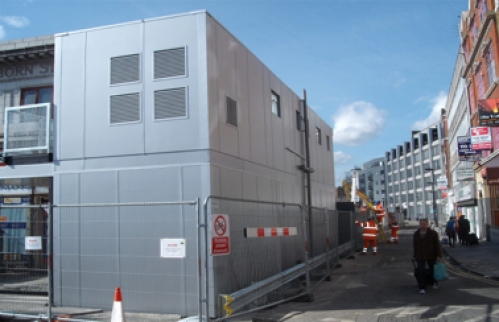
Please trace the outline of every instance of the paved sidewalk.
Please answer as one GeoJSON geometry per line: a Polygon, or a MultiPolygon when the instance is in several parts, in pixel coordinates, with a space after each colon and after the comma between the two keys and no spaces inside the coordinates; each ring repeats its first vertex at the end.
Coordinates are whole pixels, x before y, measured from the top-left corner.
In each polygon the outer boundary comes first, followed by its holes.
{"type": "MultiPolygon", "coordinates": [[[[452,248],[447,244],[442,244],[442,248],[449,262],[453,264],[462,270],[480,276],[497,280],[499,280],[499,255],[499,243],[488,242],[485,240],[479,240],[479,245],[465,246],[459,244],[456,237],[456,244],[454,248],[452,248]]],[[[406,221],[404,226],[408,229],[412,229],[415,231],[418,227],[418,222],[414,220],[412,221],[406,221]]],[[[441,237],[447,237],[440,233],[441,237]]]]}
{"type": "Polygon", "coordinates": [[[449,261],[464,270],[477,275],[497,280],[499,280],[499,255],[499,244],[485,241],[486,240],[480,240],[478,245],[468,246],[464,246],[457,243],[453,249],[447,244],[442,244],[442,248],[448,257],[449,261]]]}

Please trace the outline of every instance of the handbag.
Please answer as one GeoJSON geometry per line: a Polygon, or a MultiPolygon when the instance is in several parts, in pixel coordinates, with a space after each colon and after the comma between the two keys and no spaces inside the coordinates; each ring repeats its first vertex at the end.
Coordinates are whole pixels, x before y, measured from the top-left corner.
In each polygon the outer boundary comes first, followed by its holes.
{"type": "Polygon", "coordinates": [[[434,280],[439,282],[442,281],[449,279],[449,276],[446,270],[446,269],[445,265],[441,262],[437,262],[434,266],[433,273],[434,280]]]}

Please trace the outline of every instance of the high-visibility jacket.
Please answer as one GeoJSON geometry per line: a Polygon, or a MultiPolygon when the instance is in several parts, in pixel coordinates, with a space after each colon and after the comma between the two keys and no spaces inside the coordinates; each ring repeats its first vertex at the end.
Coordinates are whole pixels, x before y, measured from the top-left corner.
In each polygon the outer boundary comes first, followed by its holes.
{"type": "Polygon", "coordinates": [[[363,235],[362,235],[364,240],[375,240],[377,239],[378,231],[378,227],[375,221],[373,220],[369,220],[365,222],[356,222],[357,225],[363,228],[363,235]]]}
{"type": "Polygon", "coordinates": [[[385,212],[381,204],[377,204],[375,210],[377,221],[381,224],[385,216],[385,212]]]}
{"type": "Polygon", "coordinates": [[[390,224],[391,233],[391,237],[396,238],[398,234],[398,230],[400,229],[398,222],[395,221],[390,224]]]}

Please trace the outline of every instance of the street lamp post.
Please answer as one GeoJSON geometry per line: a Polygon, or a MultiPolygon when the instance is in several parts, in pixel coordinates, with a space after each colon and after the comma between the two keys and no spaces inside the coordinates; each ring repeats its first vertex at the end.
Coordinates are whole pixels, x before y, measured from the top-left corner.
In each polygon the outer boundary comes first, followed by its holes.
{"type": "Polygon", "coordinates": [[[432,204],[435,226],[438,227],[438,219],[436,203],[435,199],[435,195],[434,193],[435,191],[434,186],[435,188],[434,169],[432,168],[425,168],[425,171],[430,171],[431,173],[432,183],[431,181],[432,187],[432,204]]]}

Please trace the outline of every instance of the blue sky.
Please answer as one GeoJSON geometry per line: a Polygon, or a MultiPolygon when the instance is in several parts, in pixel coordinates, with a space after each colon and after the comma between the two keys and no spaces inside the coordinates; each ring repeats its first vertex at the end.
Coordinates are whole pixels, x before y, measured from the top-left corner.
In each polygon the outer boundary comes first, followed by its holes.
{"type": "Polygon", "coordinates": [[[451,80],[459,46],[459,24],[462,11],[468,10],[468,0],[206,0],[202,1],[186,0],[1,0],[0,13],[0,41],[48,35],[63,32],[191,11],[206,9],[254,53],[283,81],[299,95],[306,89],[308,103],[334,130],[335,176],[338,185],[350,169],[374,158],[383,157],[385,152],[410,138],[412,130],[420,129],[437,120],[445,103],[451,80]]]}

